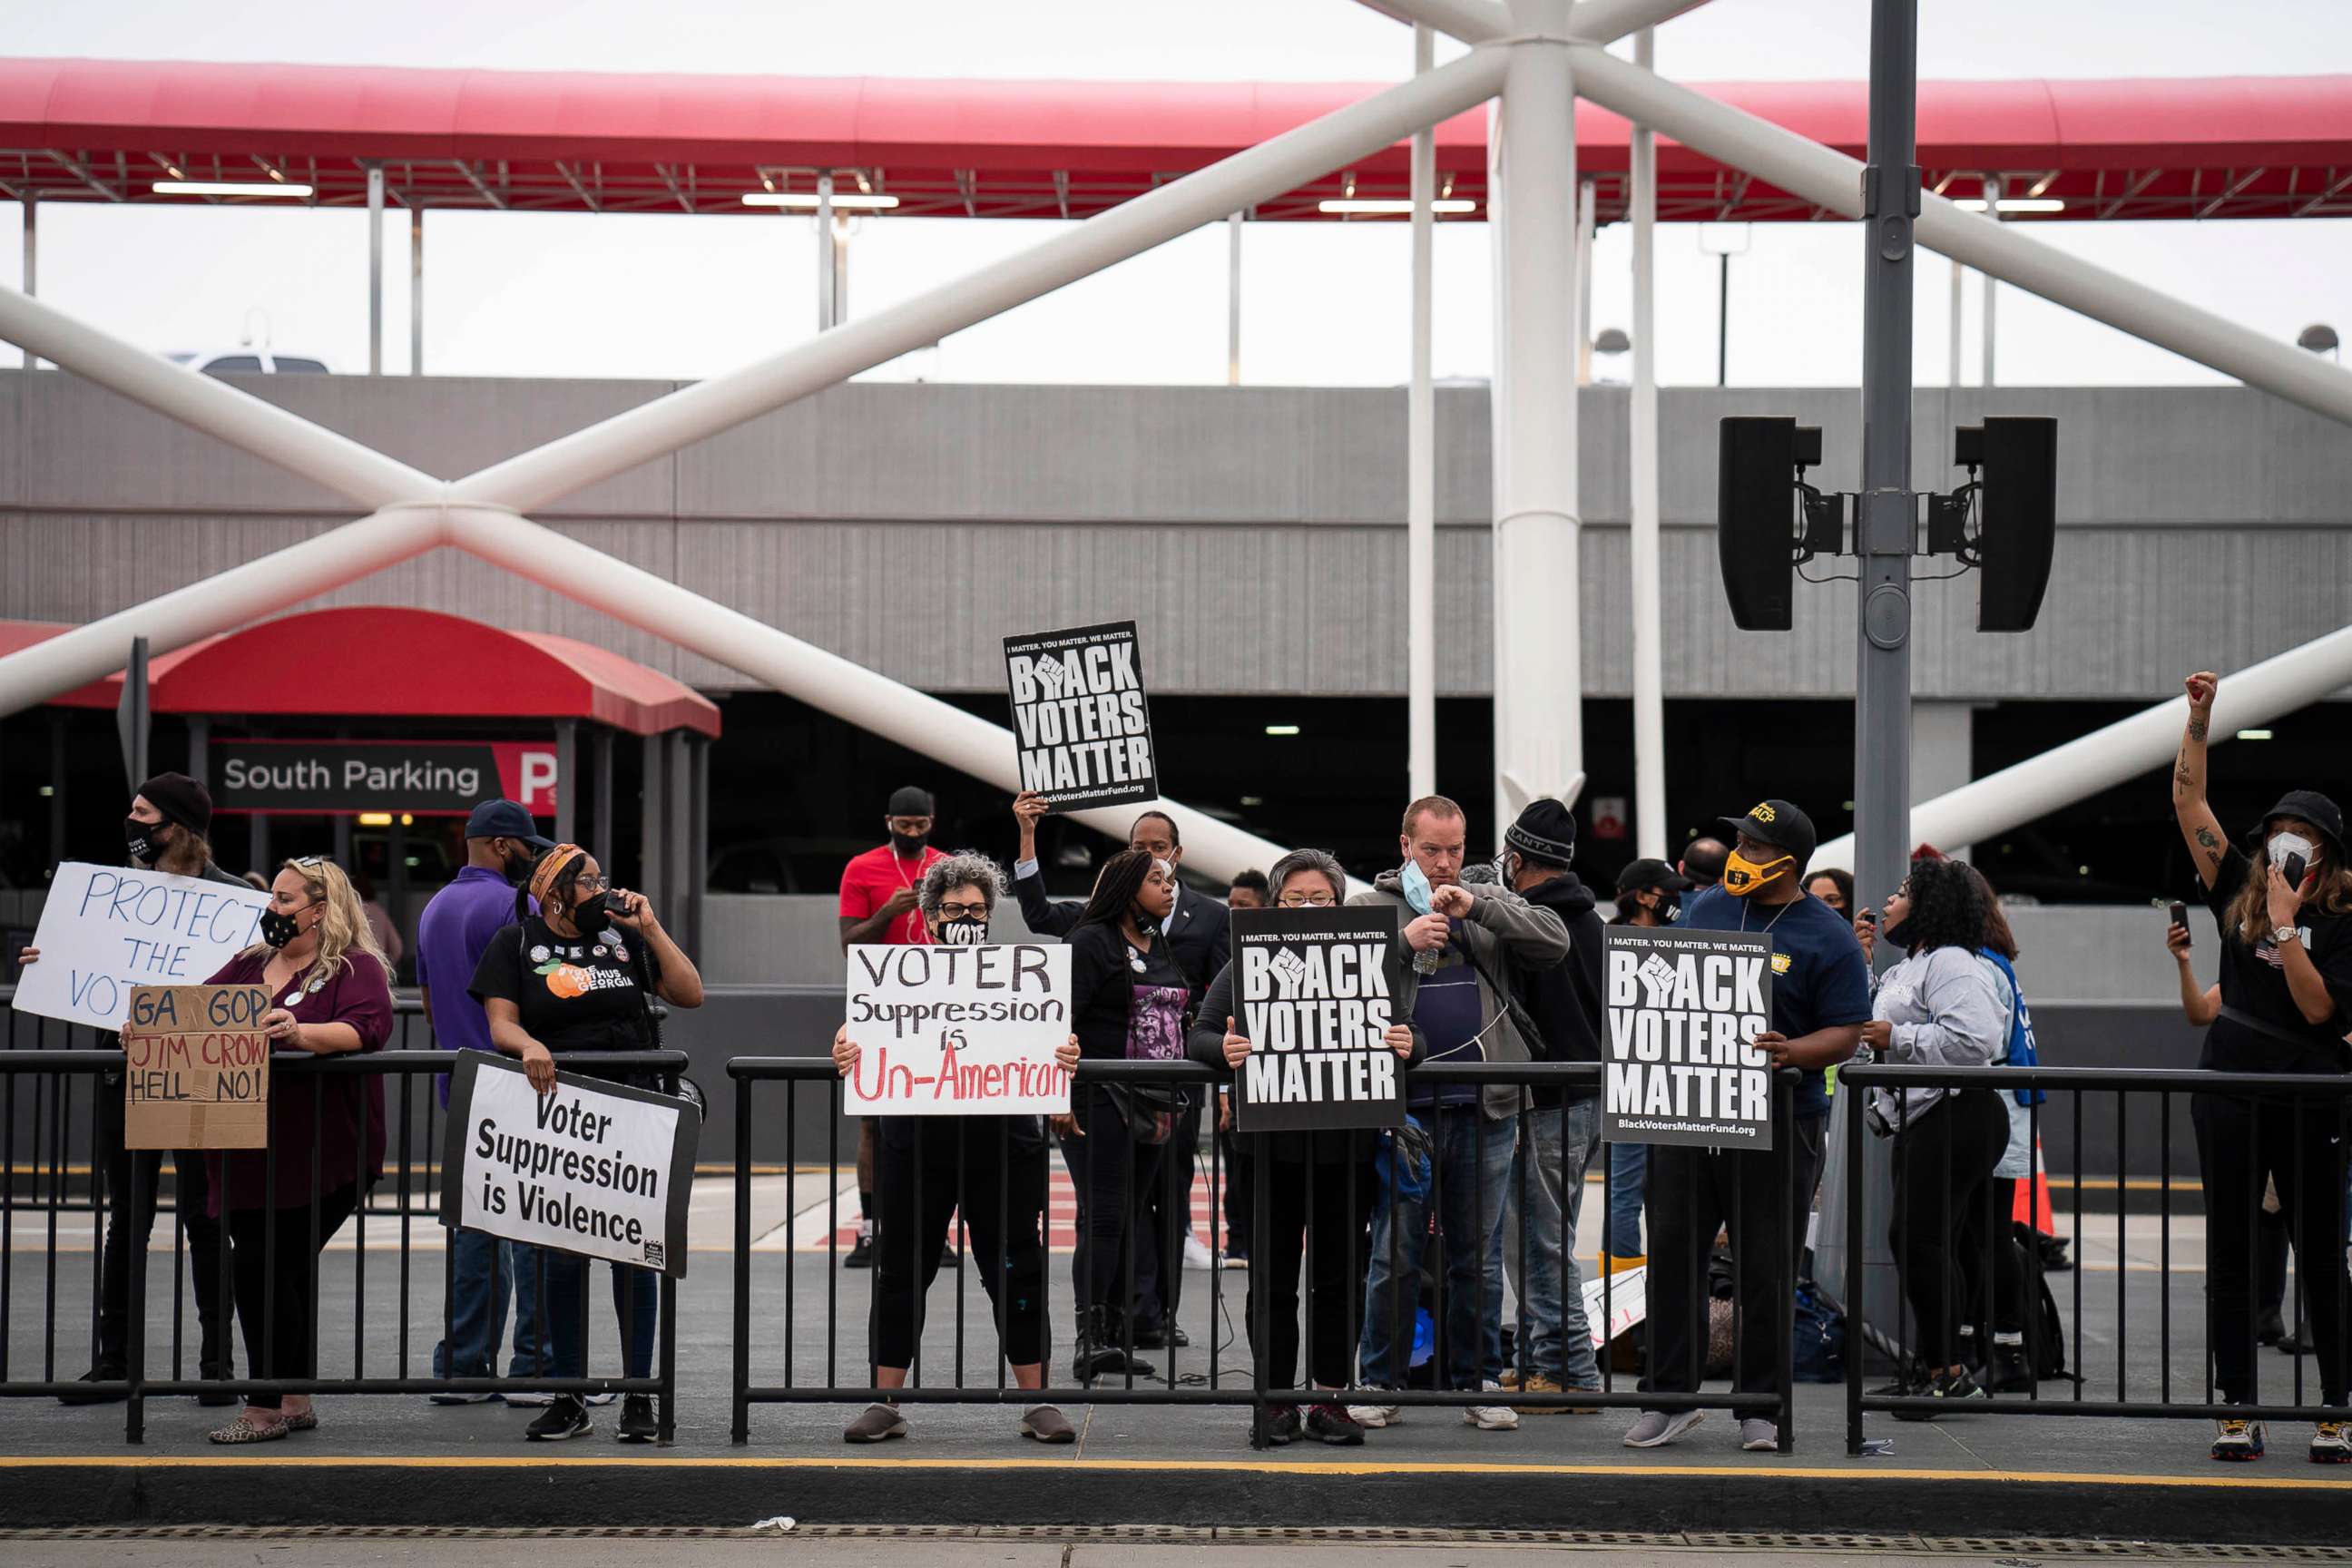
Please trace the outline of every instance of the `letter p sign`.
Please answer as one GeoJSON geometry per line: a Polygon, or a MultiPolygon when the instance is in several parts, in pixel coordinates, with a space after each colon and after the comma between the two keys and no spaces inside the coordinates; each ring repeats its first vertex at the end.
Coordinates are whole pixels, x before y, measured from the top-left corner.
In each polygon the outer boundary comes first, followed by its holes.
{"type": "Polygon", "coordinates": [[[519,803],[535,813],[551,812],[555,804],[555,792],[558,782],[556,755],[551,752],[525,751],[521,758],[521,786],[519,803]]]}

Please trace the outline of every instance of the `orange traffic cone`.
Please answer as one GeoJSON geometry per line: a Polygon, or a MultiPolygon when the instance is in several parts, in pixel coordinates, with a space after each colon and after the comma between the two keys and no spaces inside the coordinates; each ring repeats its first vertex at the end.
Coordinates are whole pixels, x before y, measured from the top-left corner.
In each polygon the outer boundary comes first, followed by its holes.
{"type": "Polygon", "coordinates": [[[2037,1139],[2034,1152],[2034,1170],[2030,1186],[2022,1184],[2017,1187],[2012,1216],[2015,1223],[2026,1225],[2045,1235],[2054,1235],[2054,1215],[2041,1143],[2037,1139]]]}

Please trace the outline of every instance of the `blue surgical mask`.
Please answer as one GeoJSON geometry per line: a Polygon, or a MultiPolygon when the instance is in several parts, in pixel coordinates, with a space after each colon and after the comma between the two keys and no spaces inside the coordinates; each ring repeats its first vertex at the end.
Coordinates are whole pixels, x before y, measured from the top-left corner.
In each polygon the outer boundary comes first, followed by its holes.
{"type": "Polygon", "coordinates": [[[1425,915],[1431,912],[1432,886],[1415,860],[1408,859],[1402,866],[1400,879],[1401,890],[1407,903],[1417,914],[1425,915]]]}

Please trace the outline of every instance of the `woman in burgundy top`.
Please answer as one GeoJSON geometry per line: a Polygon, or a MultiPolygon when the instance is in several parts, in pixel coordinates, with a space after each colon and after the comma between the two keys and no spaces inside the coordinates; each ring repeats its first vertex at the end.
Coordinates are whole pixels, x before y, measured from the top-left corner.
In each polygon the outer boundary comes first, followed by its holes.
{"type": "MultiPolygon", "coordinates": [[[[294,1075],[271,1085],[268,1150],[212,1154],[212,1211],[224,1219],[230,1244],[234,1300],[252,1374],[258,1379],[304,1380],[314,1376],[318,1255],[382,1173],[385,1138],[382,1079],[376,1077],[294,1075]]],[[[210,983],[262,984],[271,995],[261,1023],[276,1051],[329,1055],[382,1048],[393,1026],[388,966],[346,873],[320,858],[287,861],[271,885],[272,902],[260,920],[261,942],[240,952],[210,983]]],[[[273,1441],[318,1426],[309,1395],[250,1396],[236,1421],[209,1435],[215,1444],[273,1441]]]]}

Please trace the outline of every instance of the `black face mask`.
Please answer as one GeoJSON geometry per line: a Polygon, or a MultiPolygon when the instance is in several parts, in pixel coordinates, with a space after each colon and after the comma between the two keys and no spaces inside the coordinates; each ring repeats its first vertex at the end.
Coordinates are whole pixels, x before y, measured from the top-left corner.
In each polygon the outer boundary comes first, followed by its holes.
{"type": "Polygon", "coordinates": [[[948,945],[979,945],[987,942],[988,923],[985,920],[959,919],[941,921],[937,929],[937,942],[948,945]]]}
{"type": "Polygon", "coordinates": [[[1884,941],[1893,946],[1908,952],[1911,947],[1909,920],[1907,916],[1904,921],[1886,927],[1881,934],[1884,941]]]}
{"type": "Polygon", "coordinates": [[[528,881],[536,863],[535,858],[527,853],[518,853],[505,858],[501,867],[502,875],[509,886],[521,887],[528,881]]]}
{"type": "Polygon", "coordinates": [[[126,841],[129,857],[143,864],[152,865],[158,860],[163,847],[163,836],[170,826],[169,822],[146,823],[131,816],[125,819],[126,841]]]}
{"type": "Polygon", "coordinates": [[[895,857],[903,859],[912,860],[920,858],[928,843],[928,835],[906,835],[893,832],[888,835],[895,857]]]}
{"type": "Polygon", "coordinates": [[[294,917],[268,908],[258,917],[258,933],[262,941],[273,950],[282,950],[300,933],[300,928],[294,917]]]}
{"type": "Polygon", "coordinates": [[[572,909],[571,919],[581,935],[593,938],[606,930],[612,924],[608,892],[598,892],[572,909]]]}

